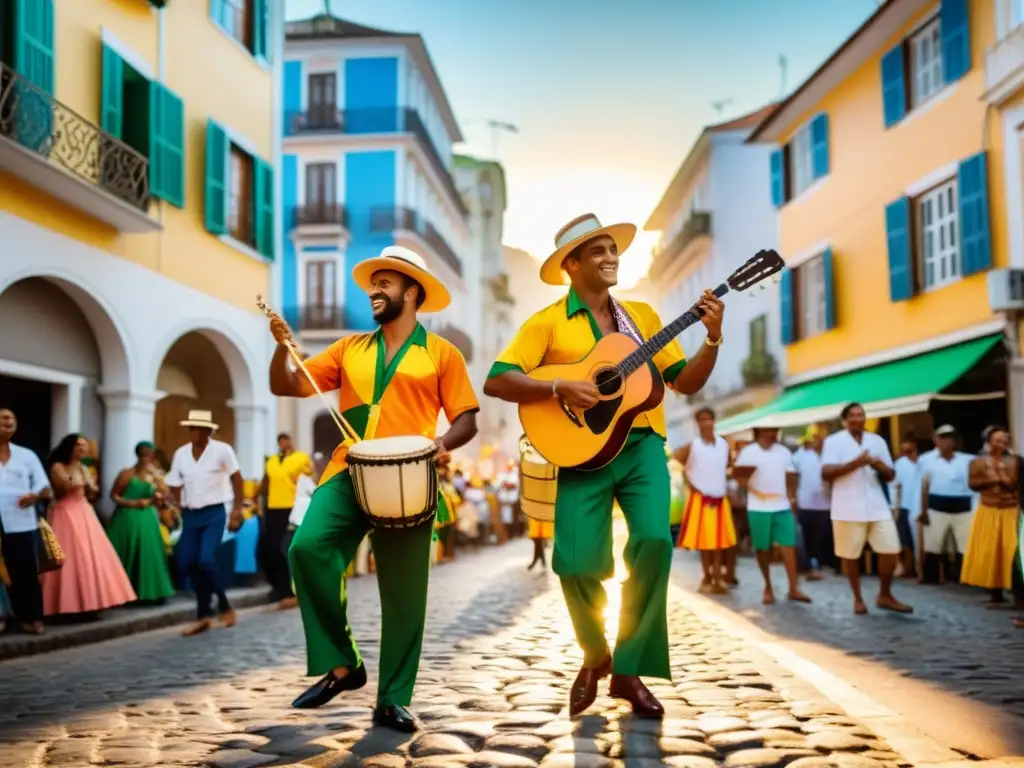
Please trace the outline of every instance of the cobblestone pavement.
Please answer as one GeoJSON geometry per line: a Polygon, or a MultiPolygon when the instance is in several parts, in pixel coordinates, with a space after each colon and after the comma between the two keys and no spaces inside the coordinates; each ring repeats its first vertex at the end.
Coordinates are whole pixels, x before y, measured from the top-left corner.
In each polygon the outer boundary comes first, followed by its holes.
{"type": "MultiPolygon", "coordinates": [[[[628,766],[732,767],[865,768],[909,765],[865,726],[850,718],[755,649],[684,608],[678,591],[670,596],[673,680],[651,684],[668,711],[664,722],[635,720],[626,708],[602,694],[589,714],[571,721],[566,714],[568,690],[580,660],[555,578],[526,570],[531,545],[519,541],[436,569],[432,574],[427,642],[413,708],[425,727],[411,738],[369,725],[375,683],[320,710],[292,711],[288,703],[303,688],[303,639],[297,613],[244,612],[237,627],[183,640],[174,630],[162,630],[88,647],[0,663],[0,768],[39,768],[43,766],[218,766],[222,768],[376,766],[492,766],[496,768],[628,766]]],[[[378,606],[374,579],[367,576],[350,582],[352,620],[372,677],[377,655],[378,606]]]]}
{"type": "MultiPolygon", "coordinates": [[[[752,558],[741,558],[738,570],[739,585],[728,596],[714,600],[775,637],[792,640],[798,651],[870,692],[872,696],[898,707],[920,708],[920,700],[910,702],[907,691],[929,690],[943,694],[958,710],[969,703],[986,707],[979,727],[992,729],[994,717],[1003,717],[1006,743],[1016,744],[1016,754],[1024,754],[1024,638],[1024,632],[1011,627],[1012,611],[986,609],[983,592],[958,585],[920,585],[914,580],[897,580],[893,593],[916,609],[908,617],[874,609],[877,579],[865,576],[862,587],[870,610],[869,616],[854,616],[847,582],[844,576],[828,575],[821,581],[802,584],[814,602],[809,606],[782,601],[767,607],[761,604],[763,581],[752,558]]],[[[674,585],[692,591],[700,581],[700,566],[694,554],[677,550],[673,572],[674,585]]],[[[773,578],[777,594],[784,595],[785,577],[780,565],[774,567],[773,578]]]]}

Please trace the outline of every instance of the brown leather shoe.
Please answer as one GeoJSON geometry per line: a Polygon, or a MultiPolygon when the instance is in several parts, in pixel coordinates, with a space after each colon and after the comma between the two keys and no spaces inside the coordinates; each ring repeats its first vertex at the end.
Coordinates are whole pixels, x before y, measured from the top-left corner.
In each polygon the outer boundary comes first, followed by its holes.
{"type": "Polygon", "coordinates": [[[591,706],[596,700],[598,681],[611,673],[612,660],[610,654],[598,668],[582,667],[573,684],[570,692],[569,713],[571,717],[579,714],[591,706]]]}
{"type": "Polygon", "coordinates": [[[611,697],[626,700],[631,704],[634,715],[643,718],[661,719],[664,715],[664,708],[638,676],[613,675],[610,682],[609,691],[611,697]]]}
{"type": "Polygon", "coordinates": [[[188,627],[180,633],[186,637],[195,636],[203,633],[211,629],[213,625],[212,619],[201,619],[188,627]]]}
{"type": "Polygon", "coordinates": [[[225,628],[232,627],[236,624],[237,618],[236,612],[232,609],[228,609],[228,610],[220,614],[219,617],[220,624],[225,628]]]}

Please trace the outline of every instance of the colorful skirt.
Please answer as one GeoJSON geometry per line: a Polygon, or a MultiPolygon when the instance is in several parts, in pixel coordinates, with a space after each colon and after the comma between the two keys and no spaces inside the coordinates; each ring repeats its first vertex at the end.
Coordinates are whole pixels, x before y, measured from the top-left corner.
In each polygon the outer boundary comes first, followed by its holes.
{"type": "Polygon", "coordinates": [[[1016,507],[999,509],[979,504],[974,515],[961,570],[961,583],[988,589],[1011,589],[1013,570],[1019,545],[1019,524],[1020,510],[1016,507]]]}
{"type": "Polygon", "coordinates": [[[684,510],[682,528],[677,546],[686,549],[705,551],[723,550],[736,546],[737,540],[730,504],[728,498],[720,498],[706,497],[695,489],[690,489],[684,510]]]}
{"type": "Polygon", "coordinates": [[[537,520],[533,518],[528,518],[528,538],[533,539],[549,539],[553,538],[554,532],[554,527],[553,522],[543,521],[537,520]]]}

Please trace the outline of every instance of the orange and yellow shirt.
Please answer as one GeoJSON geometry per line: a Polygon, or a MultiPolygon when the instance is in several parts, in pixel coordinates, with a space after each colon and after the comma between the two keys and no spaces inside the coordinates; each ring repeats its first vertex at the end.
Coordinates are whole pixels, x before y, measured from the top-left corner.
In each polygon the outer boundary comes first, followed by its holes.
{"type": "MultiPolygon", "coordinates": [[[[464,358],[452,343],[419,325],[386,365],[387,352],[381,331],[343,337],[319,354],[305,361],[306,368],[323,392],[339,390],[339,411],[363,439],[415,435],[435,439],[439,413],[443,410],[450,424],[463,413],[479,410],[479,403],[473,390],[464,358]]],[[[340,445],[320,478],[320,484],[346,468],[347,449],[340,445]]]]}

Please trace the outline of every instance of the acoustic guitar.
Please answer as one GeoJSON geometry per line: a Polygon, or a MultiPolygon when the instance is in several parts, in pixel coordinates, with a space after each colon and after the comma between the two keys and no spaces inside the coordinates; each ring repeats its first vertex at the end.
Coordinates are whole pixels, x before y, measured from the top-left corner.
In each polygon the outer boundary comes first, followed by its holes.
{"type": "MultiPolygon", "coordinates": [[[[664,397],[664,384],[651,362],[654,355],[690,326],[698,322],[703,311],[693,307],[640,345],[623,332],[603,336],[588,355],[576,363],[539,366],[527,375],[534,379],[547,382],[555,380],[592,380],[599,391],[599,402],[579,413],[558,397],[519,406],[520,419],[528,440],[542,457],[557,467],[596,470],[610,463],[622,449],[635,419],[640,415],[657,407],[664,397]]],[[[730,291],[744,291],[780,272],[785,264],[781,257],[775,250],[762,250],[746,262],[713,291],[720,298],[730,291]]]]}

